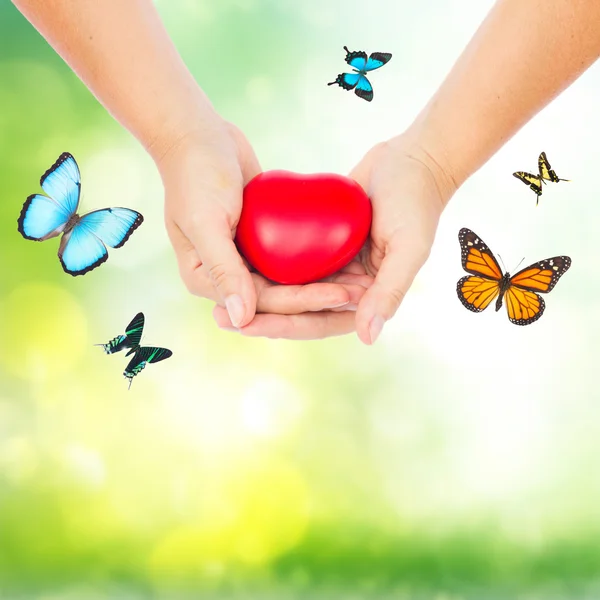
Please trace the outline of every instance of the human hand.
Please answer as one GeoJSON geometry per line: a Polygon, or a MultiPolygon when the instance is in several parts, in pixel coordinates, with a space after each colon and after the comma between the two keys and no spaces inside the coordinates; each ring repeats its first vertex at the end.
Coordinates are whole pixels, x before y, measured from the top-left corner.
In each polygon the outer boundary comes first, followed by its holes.
{"type": "MultiPolygon", "coordinates": [[[[191,293],[214,300],[226,319],[216,319],[222,328],[239,328],[251,322],[257,312],[264,313],[276,335],[280,315],[300,315],[347,305],[351,309],[357,305],[371,279],[351,268],[319,283],[301,286],[284,286],[273,284],[257,273],[251,273],[248,263],[240,255],[233,241],[242,206],[243,186],[260,171],[260,165],[248,141],[239,129],[212,113],[212,118],[203,120],[158,157],[156,161],[165,186],[165,218],[167,230],[176,254],[182,279],[191,293]]],[[[327,322],[349,320],[343,316],[330,316],[327,322]]]]}
{"type": "Polygon", "coordinates": [[[359,339],[366,344],[374,344],[385,323],[395,314],[418,272],[428,258],[442,211],[457,188],[452,175],[441,167],[425,149],[406,135],[402,135],[380,144],[371,149],[350,174],[363,188],[371,199],[373,206],[373,221],[369,238],[361,252],[361,260],[368,274],[375,277],[375,281],[361,299],[356,314],[356,329],[359,339]]]}

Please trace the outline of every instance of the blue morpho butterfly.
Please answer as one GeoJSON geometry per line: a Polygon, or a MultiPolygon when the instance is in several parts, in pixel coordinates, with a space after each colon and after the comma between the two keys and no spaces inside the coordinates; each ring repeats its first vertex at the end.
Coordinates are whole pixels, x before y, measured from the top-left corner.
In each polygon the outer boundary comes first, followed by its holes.
{"type": "Polygon", "coordinates": [[[41,178],[40,184],[46,195],[36,194],[29,196],[22,209],[18,222],[18,231],[28,240],[43,241],[63,234],[58,252],[59,259],[65,272],[74,276],[83,275],[105,262],[108,258],[107,246],[118,248],[124,245],[132,233],[143,221],[143,216],[138,212],[125,208],[109,208],[91,212],[81,217],[77,214],[81,190],[80,171],[73,156],[65,151],[41,178]]]}
{"type": "Polygon", "coordinates": [[[98,345],[103,347],[104,351],[108,354],[116,353],[128,348],[127,356],[134,354],[123,374],[129,381],[129,387],[130,389],[133,378],[137,375],[145,368],[146,364],[159,362],[172,356],[172,351],[167,349],[155,347],[144,347],[140,346],[141,339],[145,322],[144,314],[140,312],[133,319],[127,327],[124,335],[120,335],[114,338],[107,343],[98,345]]]}
{"type": "Polygon", "coordinates": [[[343,47],[347,54],[345,60],[353,69],[355,73],[345,73],[339,74],[334,82],[328,83],[328,85],[332,85],[337,84],[346,90],[350,90],[354,89],[356,95],[365,100],[370,102],[373,98],[373,89],[369,81],[366,76],[366,73],[379,68],[386,64],[392,57],[391,53],[374,52],[368,58],[364,51],[350,52],[346,46],[343,47]]]}

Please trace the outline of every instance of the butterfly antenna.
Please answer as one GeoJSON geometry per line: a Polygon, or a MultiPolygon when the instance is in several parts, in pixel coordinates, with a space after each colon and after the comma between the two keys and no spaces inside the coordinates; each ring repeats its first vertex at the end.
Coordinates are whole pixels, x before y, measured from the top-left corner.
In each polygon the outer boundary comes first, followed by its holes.
{"type": "Polygon", "coordinates": [[[502,258],[499,253],[498,256],[502,264],[504,271],[505,272],[507,272],[507,270],[502,258]]]}
{"type": "Polygon", "coordinates": [[[525,259],[525,258],[524,256],[515,268],[513,272],[513,273],[516,272],[516,271],[523,262],[525,259]]]}

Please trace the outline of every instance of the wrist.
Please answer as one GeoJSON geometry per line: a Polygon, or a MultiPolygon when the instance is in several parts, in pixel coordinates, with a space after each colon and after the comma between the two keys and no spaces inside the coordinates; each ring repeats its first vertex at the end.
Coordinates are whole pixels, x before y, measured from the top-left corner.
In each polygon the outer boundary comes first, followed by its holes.
{"type": "Polygon", "coordinates": [[[159,169],[167,156],[171,154],[175,149],[186,143],[186,140],[205,137],[221,125],[223,121],[205,95],[199,90],[199,94],[189,102],[182,104],[177,111],[170,112],[168,117],[161,122],[149,135],[140,137],[140,141],[159,169]]]}
{"type": "Polygon", "coordinates": [[[406,132],[388,141],[391,146],[405,156],[422,164],[429,172],[437,188],[442,205],[445,207],[463,181],[458,178],[454,172],[451,163],[447,160],[444,152],[429,140],[428,136],[412,125],[406,132]]]}

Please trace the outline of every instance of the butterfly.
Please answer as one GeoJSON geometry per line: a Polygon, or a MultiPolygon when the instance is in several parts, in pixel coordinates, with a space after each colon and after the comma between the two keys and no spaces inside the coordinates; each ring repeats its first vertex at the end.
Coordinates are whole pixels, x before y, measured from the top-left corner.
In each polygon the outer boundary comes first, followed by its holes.
{"type": "Polygon", "coordinates": [[[129,349],[126,356],[134,355],[127,366],[123,374],[129,381],[129,387],[130,389],[133,378],[137,375],[145,368],[146,364],[159,362],[172,356],[172,351],[164,348],[154,347],[141,347],[140,343],[145,323],[145,316],[141,311],[132,320],[127,327],[124,335],[120,335],[114,338],[105,344],[98,344],[98,346],[102,346],[106,354],[113,354],[127,348],[129,349]]]}
{"type": "Polygon", "coordinates": [[[540,318],[545,310],[545,303],[539,293],[547,293],[552,290],[560,278],[571,267],[571,259],[567,256],[558,256],[540,261],[523,269],[511,277],[508,272],[503,274],[497,261],[487,245],[472,231],[463,227],[459,232],[462,266],[465,271],[471,274],[459,280],[457,284],[457,294],[463,305],[472,312],[481,312],[497,297],[495,308],[498,312],[505,298],[509,321],[517,325],[528,325],[540,318]]]}
{"type": "Polygon", "coordinates": [[[77,213],[80,199],[81,187],[80,171],[74,157],[66,152],[61,154],[54,164],[41,177],[40,184],[46,195],[38,194],[30,195],[23,206],[18,222],[18,229],[25,239],[41,241],[62,235],[58,255],[64,271],[73,276],[83,275],[99,266],[108,259],[107,245],[113,248],[121,248],[143,221],[143,216],[136,211],[125,208],[108,208],[91,212],[79,217],[77,213]]]}
{"type": "Polygon", "coordinates": [[[144,314],[140,312],[133,319],[126,328],[124,335],[120,335],[114,338],[105,344],[97,344],[97,346],[102,346],[106,354],[113,354],[127,348],[132,349],[126,356],[127,356],[133,352],[139,347],[145,322],[144,314]]]}
{"type": "Polygon", "coordinates": [[[357,96],[369,102],[373,100],[373,88],[366,76],[366,73],[379,68],[386,64],[392,57],[391,53],[374,52],[368,58],[364,51],[350,52],[346,46],[343,47],[347,54],[345,60],[353,69],[354,73],[343,73],[338,75],[335,81],[326,85],[332,85],[337,84],[346,90],[354,90],[357,96]]]}
{"type": "Polygon", "coordinates": [[[527,185],[536,193],[537,197],[536,207],[539,202],[539,197],[542,193],[542,184],[545,184],[545,180],[546,180],[556,183],[560,181],[570,181],[570,180],[558,178],[554,170],[552,169],[545,152],[542,152],[538,159],[538,165],[539,175],[534,175],[528,172],[518,171],[512,174],[513,176],[524,182],[527,185]]]}

